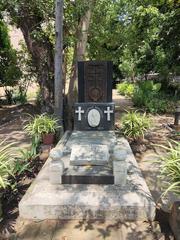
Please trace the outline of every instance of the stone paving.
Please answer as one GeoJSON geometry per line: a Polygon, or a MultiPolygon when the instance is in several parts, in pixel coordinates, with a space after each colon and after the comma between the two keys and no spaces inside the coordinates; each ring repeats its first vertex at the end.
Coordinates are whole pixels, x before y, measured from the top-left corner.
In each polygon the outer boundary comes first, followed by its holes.
{"type": "Polygon", "coordinates": [[[37,222],[21,221],[19,225],[17,224],[18,235],[13,239],[18,240],[78,240],[105,240],[158,240],[164,240],[161,234],[157,224],[155,222],[153,225],[147,222],[130,222],[110,221],[88,221],[84,220],[80,221],[61,221],[49,220],[37,222]]]}

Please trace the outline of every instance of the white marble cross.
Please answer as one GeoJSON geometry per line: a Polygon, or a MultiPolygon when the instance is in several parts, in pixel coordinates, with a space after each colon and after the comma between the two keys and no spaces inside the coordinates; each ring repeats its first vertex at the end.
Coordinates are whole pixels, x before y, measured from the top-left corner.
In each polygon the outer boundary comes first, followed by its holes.
{"type": "Polygon", "coordinates": [[[110,107],[107,107],[107,110],[104,110],[104,113],[107,114],[107,121],[108,121],[112,120],[110,118],[110,114],[113,113],[113,110],[110,110],[110,107]]]}
{"type": "Polygon", "coordinates": [[[79,106],[77,111],[76,109],[75,112],[76,113],[78,114],[78,121],[81,121],[81,114],[85,113],[83,112],[85,111],[81,109],[81,106],[79,106]]]}

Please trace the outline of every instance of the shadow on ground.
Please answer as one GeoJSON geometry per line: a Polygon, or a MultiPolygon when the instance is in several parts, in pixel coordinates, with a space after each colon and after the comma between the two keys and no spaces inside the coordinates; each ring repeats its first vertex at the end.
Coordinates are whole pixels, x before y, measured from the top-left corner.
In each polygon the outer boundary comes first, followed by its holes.
{"type": "Polygon", "coordinates": [[[171,233],[163,230],[164,229],[159,229],[157,221],[153,223],[147,222],[128,222],[112,221],[84,220],[80,221],[76,220],[72,221],[63,220],[59,221],[51,220],[45,220],[47,221],[33,222],[21,222],[21,226],[19,226],[18,232],[19,232],[18,236],[14,236],[14,240],[50,240],[96,240],[94,239],[103,240],[168,240],[173,239],[171,233]]]}

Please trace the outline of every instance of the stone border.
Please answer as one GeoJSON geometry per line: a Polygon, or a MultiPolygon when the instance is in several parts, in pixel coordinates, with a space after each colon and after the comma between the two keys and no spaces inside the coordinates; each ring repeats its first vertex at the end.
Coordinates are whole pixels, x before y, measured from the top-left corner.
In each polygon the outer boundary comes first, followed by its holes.
{"type": "Polygon", "coordinates": [[[119,138],[118,143],[121,147],[123,149],[127,151],[127,182],[125,186],[115,185],[74,185],[76,184],[68,185],[69,184],[56,185],[50,184],[49,177],[49,166],[51,159],[49,158],[19,204],[19,209],[20,217],[27,219],[39,220],[48,219],[80,219],[78,220],[87,219],[104,219],[124,221],[140,221],[153,220],[155,215],[155,204],[135,159],[128,142],[123,138],[119,138]]]}

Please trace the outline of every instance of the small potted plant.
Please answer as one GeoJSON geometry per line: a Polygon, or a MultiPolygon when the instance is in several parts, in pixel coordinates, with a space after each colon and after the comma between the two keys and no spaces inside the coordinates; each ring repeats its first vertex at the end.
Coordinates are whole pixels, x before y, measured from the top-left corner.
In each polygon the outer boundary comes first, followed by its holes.
{"type": "Polygon", "coordinates": [[[54,117],[46,114],[42,114],[34,117],[33,118],[25,127],[26,132],[30,135],[36,138],[38,138],[44,143],[42,144],[49,145],[54,143],[54,142],[56,130],[59,128],[58,124],[58,120],[54,117]]]}

